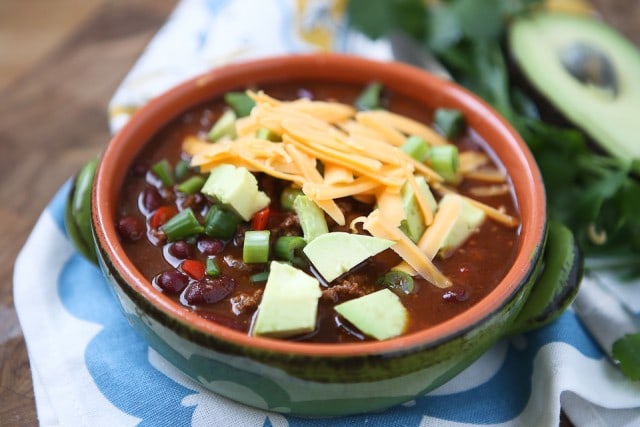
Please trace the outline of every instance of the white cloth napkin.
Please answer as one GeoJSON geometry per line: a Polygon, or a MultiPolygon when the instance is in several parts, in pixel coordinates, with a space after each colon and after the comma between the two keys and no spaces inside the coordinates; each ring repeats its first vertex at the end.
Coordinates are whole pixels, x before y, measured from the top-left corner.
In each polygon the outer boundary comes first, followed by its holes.
{"type": "MultiPolygon", "coordinates": [[[[68,183],[59,191],[40,218],[17,259],[14,272],[14,300],[29,352],[39,421],[42,426],[230,426],[345,426],[350,425],[385,426],[557,426],[561,407],[577,426],[640,426],[640,383],[627,380],[610,362],[592,336],[611,340],[609,317],[615,319],[617,331],[636,327],[640,313],[640,281],[625,283],[611,273],[587,276],[575,307],[591,319],[593,335],[570,309],[554,323],[540,330],[500,341],[467,370],[437,390],[384,412],[328,420],[300,418],[254,409],[215,395],[183,375],[149,347],[126,322],[99,270],[74,251],[63,228],[64,202],[69,190],[68,183]]],[[[387,60],[391,54],[386,42],[372,42],[348,31],[331,1],[260,0],[183,0],[125,79],[110,103],[111,128],[115,132],[127,119],[131,109],[178,82],[214,66],[230,62],[283,53],[312,51],[324,48],[387,60]]]]}

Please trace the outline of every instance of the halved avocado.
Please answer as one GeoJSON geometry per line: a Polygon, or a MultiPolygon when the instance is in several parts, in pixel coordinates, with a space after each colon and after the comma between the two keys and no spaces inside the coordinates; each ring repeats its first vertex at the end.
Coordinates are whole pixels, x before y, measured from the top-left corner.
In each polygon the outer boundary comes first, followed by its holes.
{"type": "Polygon", "coordinates": [[[585,16],[560,13],[539,12],[517,18],[509,28],[509,48],[512,56],[524,76],[540,94],[557,110],[576,126],[582,129],[602,148],[614,157],[625,158],[640,158],[640,140],[638,136],[638,120],[640,109],[640,50],[618,32],[597,19],[585,16]]]}

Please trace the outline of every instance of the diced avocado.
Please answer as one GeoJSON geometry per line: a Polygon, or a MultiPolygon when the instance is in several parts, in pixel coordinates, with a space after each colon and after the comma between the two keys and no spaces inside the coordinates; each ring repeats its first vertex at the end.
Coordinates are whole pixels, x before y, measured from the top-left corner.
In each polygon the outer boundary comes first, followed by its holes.
{"type": "Polygon", "coordinates": [[[227,109],[218,119],[214,124],[210,130],[208,134],[208,138],[212,141],[216,141],[226,136],[230,137],[232,138],[236,136],[235,122],[237,117],[235,112],[231,109],[227,109]]]}
{"type": "Polygon", "coordinates": [[[508,39],[510,51],[518,68],[531,85],[556,111],[550,111],[556,121],[560,112],[571,122],[589,134],[593,140],[611,155],[624,159],[640,159],[640,145],[638,141],[638,114],[640,103],[640,49],[621,34],[600,20],[592,17],[561,13],[539,12],[520,16],[510,25],[508,39]]]}
{"type": "Polygon", "coordinates": [[[205,194],[209,195],[215,198],[220,202],[228,206],[241,216],[245,221],[249,221],[256,212],[266,207],[270,202],[269,197],[263,192],[258,189],[257,180],[246,168],[227,164],[222,164],[211,170],[210,174],[201,191],[205,194]]]}
{"type": "Polygon", "coordinates": [[[373,293],[336,305],[335,310],[343,317],[365,334],[379,340],[383,340],[401,335],[405,331],[409,314],[397,295],[388,289],[383,289],[373,293]]]}
{"type": "Polygon", "coordinates": [[[303,250],[305,254],[318,273],[328,282],[332,281],[361,263],[370,257],[375,255],[383,251],[392,246],[395,242],[366,235],[361,235],[342,232],[330,232],[317,237],[306,245],[303,250]]]}
{"type": "MultiPolygon", "coordinates": [[[[423,216],[421,212],[412,187],[409,183],[405,183],[401,191],[402,200],[405,214],[405,219],[401,222],[400,229],[414,242],[418,241],[426,228],[423,216]]],[[[424,177],[420,176],[415,178],[419,188],[422,192],[430,208],[434,213],[437,208],[437,203],[424,177]]]]}
{"type": "Polygon", "coordinates": [[[265,286],[264,293],[257,312],[257,316],[252,331],[253,335],[276,337],[287,337],[314,331],[316,323],[318,301],[322,293],[318,280],[287,264],[273,261],[270,266],[270,272],[265,286]]]}
{"type": "Polygon", "coordinates": [[[461,203],[462,208],[458,217],[453,226],[445,236],[439,253],[446,254],[463,244],[471,234],[477,230],[486,218],[485,212],[457,194],[446,194],[440,201],[440,206],[449,203],[461,203]]]}
{"type": "Polygon", "coordinates": [[[304,239],[308,242],[313,240],[320,235],[328,233],[328,226],[323,212],[314,201],[303,195],[299,195],[294,199],[293,208],[297,215],[303,232],[304,239]]]}

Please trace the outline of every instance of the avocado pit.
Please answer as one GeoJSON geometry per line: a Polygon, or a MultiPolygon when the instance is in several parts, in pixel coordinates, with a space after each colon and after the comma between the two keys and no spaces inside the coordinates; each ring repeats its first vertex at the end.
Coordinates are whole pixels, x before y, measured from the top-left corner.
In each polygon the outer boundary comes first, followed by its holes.
{"type": "Polygon", "coordinates": [[[599,48],[584,42],[575,42],[560,51],[560,61],[566,71],[582,84],[591,87],[604,91],[614,98],[618,95],[618,81],[615,68],[611,60],[607,54],[599,48]]]}

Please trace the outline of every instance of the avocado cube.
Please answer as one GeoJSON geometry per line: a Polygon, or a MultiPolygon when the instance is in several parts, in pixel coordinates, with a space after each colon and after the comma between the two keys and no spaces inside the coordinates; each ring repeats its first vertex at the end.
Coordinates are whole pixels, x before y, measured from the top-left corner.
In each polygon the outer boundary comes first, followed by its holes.
{"type": "Polygon", "coordinates": [[[439,205],[443,206],[448,203],[462,203],[462,208],[453,226],[445,236],[440,249],[440,253],[445,255],[463,244],[469,237],[473,233],[479,228],[487,216],[484,211],[462,197],[456,194],[446,194],[440,201],[439,205]]]}
{"type": "Polygon", "coordinates": [[[367,335],[379,340],[382,340],[401,335],[406,329],[408,317],[408,313],[397,295],[390,290],[386,288],[367,295],[341,303],[335,306],[335,310],[343,317],[362,332],[367,335]]]}
{"type": "Polygon", "coordinates": [[[212,169],[209,176],[201,190],[202,193],[209,195],[215,198],[220,202],[228,206],[246,221],[249,221],[255,213],[269,205],[270,201],[269,197],[263,192],[258,189],[257,181],[253,174],[244,167],[239,167],[229,164],[221,164],[212,169]]]}
{"type": "Polygon", "coordinates": [[[304,247],[303,251],[318,273],[328,282],[332,281],[343,274],[347,272],[369,258],[383,251],[393,245],[395,242],[388,240],[366,235],[353,234],[344,232],[331,232],[318,236],[304,247]]]}
{"type": "Polygon", "coordinates": [[[318,301],[322,293],[318,281],[314,278],[288,264],[272,261],[270,265],[270,271],[251,334],[257,336],[266,336],[283,338],[313,331],[316,326],[316,322],[318,301]]]}
{"type": "MultiPolygon", "coordinates": [[[[405,217],[401,224],[400,228],[413,242],[417,242],[421,237],[426,227],[423,216],[421,212],[412,187],[409,183],[405,183],[401,190],[402,201],[404,209],[405,217]]],[[[415,178],[418,187],[426,199],[430,209],[434,212],[437,208],[437,203],[424,177],[420,176],[415,178]]]]}

